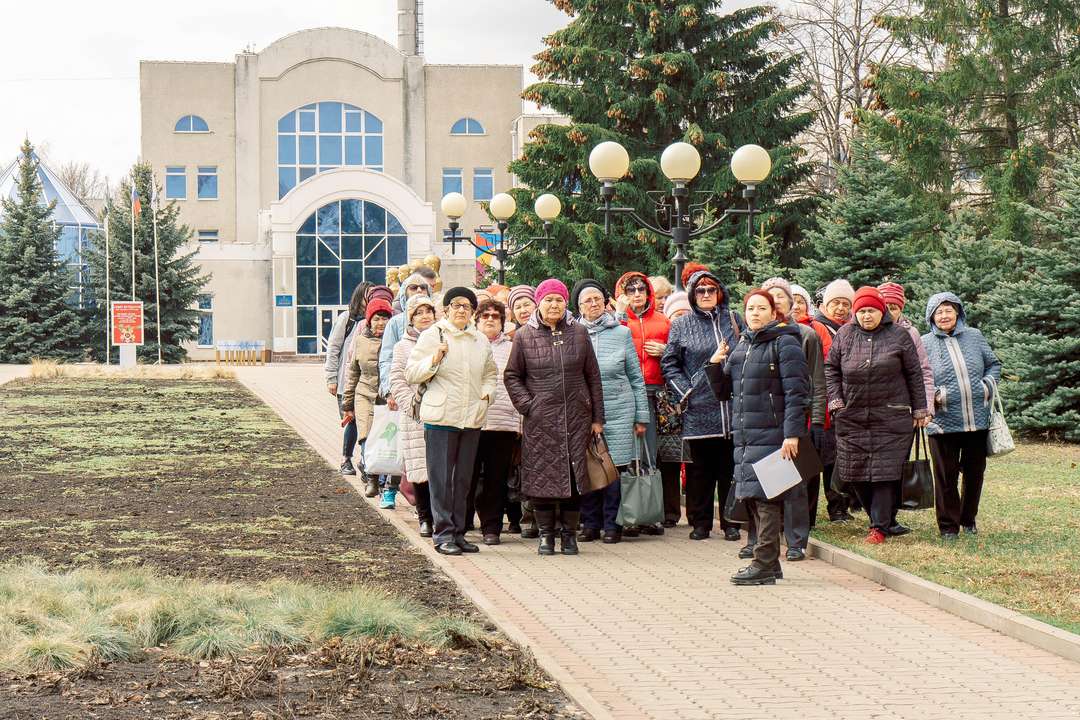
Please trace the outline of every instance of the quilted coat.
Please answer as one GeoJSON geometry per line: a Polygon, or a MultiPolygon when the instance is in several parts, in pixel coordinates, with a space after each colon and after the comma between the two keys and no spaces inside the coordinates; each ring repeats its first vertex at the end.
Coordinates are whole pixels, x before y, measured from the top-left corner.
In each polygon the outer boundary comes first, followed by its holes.
{"type": "Polygon", "coordinates": [[[514,407],[504,384],[503,376],[510,354],[512,346],[512,339],[506,333],[502,333],[491,341],[492,352],[496,364],[498,375],[497,387],[494,399],[489,409],[483,430],[521,433],[521,416],[514,407]]]}
{"type": "Polygon", "coordinates": [[[931,297],[928,303],[926,317],[932,331],[922,337],[933,373],[936,389],[936,410],[933,421],[927,428],[928,434],[935,434],[983,430],[989,427],[990,399],[1000,378],[1001,364],[980,331],[967,326],[963,305],[957,296],[951,293],[940,293],[931,297]],[[946,334],[933,323],[933,315],[942,302],[951,302],[958,307],[957,324],[951,333],[946,334]]]}
{"type": "Polygon", "coordinates": [[[734,348],[742,329],[741,321],[729,308],[727,291],[710,272],[700,271],[691,275],[687,287],[691,312],[672,321],[667,347],[661,359],[664,377],[668,385],[687,401],[682,417],[683,425],[683,439],[726,437],[731,434],[729,402],[720,401],[710,389],[705,370],[710,358],[719,346],[722,337],[730,348],[734,348]],[[697,307],[695,290],[699,282],[708,277],[720,287],[721,297],[716,307],[710,312],[697,307]]]}
{"type": "Polygon", "coordinates": [[[634,458],[634,423],[649,424],[650,412],[643,375],[630,330],[620,324],[612,314],[606,312],[594,324],[579,318],[580,323],[587,329],[600,369],[605,420],[604,437],[614,464],[618,466],[629,464],[634,458]]]}
{"type": "Polygon", "coordinates": [[[587,472],[586,453],[591,434],[591,424],[605,422],[602,385],[599,366],[586,329],[568,313],[554,330],[541,322],[535,312],[531,319],[516,331],[504,376],[506,389],[515,407],[523,417],[522,465],[522,493],[529,498],[548,499],[568,498],[572,495],[570,486],[571,468],[580,493],[587,472]]]}
{"type": "Polygon", "coordinates": [[[797,323],[790,323],[799,330],[801,348],[808,367],[810,401],[808,410],[811,424],[825,426],[827,414],[826,409],[827,396],[824,372],[824,354],[819,336],[812,327],[797,323]]]}
{"type": "Polygon", "coordinates": [[[919,359],[924,382],[924,388],[927,400],[927,412],[932,415],[934,411],[935,385],[933,371],[930,365],[924,343],[917,329],[910,319],[902,315],[896,324],[908,331],[915,344],[919,359]]]}
{"type": "Polygon", "coordinates": [[[420,332],[411,326],[406,329],[405,335],[395,344],[389,375],[390,391],[398,406],[400,413],[400,440],[406,475],[411,483],[423,483],[428,481],[426,465],[426,448],[424,440],[424,428],[419,419],[412,416],[412,403],[417,386],[409,385],[405,377],[405,370],[409,356],[415,345],[420,332]]]}
{"type": "Polygon", "coordinates": [[[355,333],[351,355],[346,371],[345,382],[342,392],[342,409],[354,412],[359,440],[367,439],[373,419],[373,413],[378,387],[378,360],[383,338],[371,335],[365,326],[364,331],[355,333]]]}
{"type": "Polygon", "coordinates": [[[646,385],[664,385],[663,371],[660,362],[661,358],[652,356],[645,352],[644,343],[650,341],[666,344],[669,336],[670,322],[663,312],[657,312],[653,285],[643,273],[632,271],[623,275],[616,284],[617,288],[623,287],[630,278],[637,277],[644,281],[648,292],[647,305],[639,317],[630,306],[626,308],[626,319],[624,324],[630,329],[646,385]]]}
{"type": "Polygon", "coordinates": [[[774,322],[756,332],[746,330],[723,365],[709,364],[707,371],[712,388],[719,398],[730,399],[732,407],[736,493],[737,498],[767,499],[751,464],[778,450],[786,438],[795,438],[809,435],[806,420],[810,400],[809,373],[807,361],[801,346],[801,333],[797,324],[782,324],[774,322]]]}
{"type": "Polygon", "coordinates": [[[927,416],[926,399],[918,356],[913,340],[905,329],[893,323],[889,314],[885,313],[880,325],[872,331],[866,331],[856,322],[844,324],[836,333],[825,367],[829,406],[832,412],[837,444],[836,466],[841,482],[892,482],[900,480],[903,463],[908,459],[913,435],[913,419],[927,416]]]}
{"type": "MultiPolygon", "coordinates": [[[[408,326],[408,319],[405,312],[407,301],[405,295],[408,285],[419,284],[428,287],[425,279],[417,274],[413,274],[400,284],[397,296],[392,305],[394,314],[388,322],[384,331],[385,343],[379,359],[380,384],[379,389],[380,395],[384,397],[390,392],[389,381],[389,373],[395,345],[403,336],[408,326]]],[[[430,298],[432,294],[429,287],[427,293],[430,298]]]]}
{"type": "Polygon", "coordinates": [[[327,345],[327,352],[324,364],[324,372],[327,386],[338,385],[338,395],[342,394],[346,370],[350,360],[355,335],[366,326],[366,321],[361,317],[357,319],[351,318],[347,312],[343,312],[338,316],[333,325],[327,345]]]}
{"type": "Polygon", "coordinates": [[[483,427],[487,411],[496,391],[498,373],[488,339],[471,325],[460,329],[444,318],[420,334],[406,364],[405,375],[407,381],[413,385],[428,383],[420,408],[420,419],[422,423],[463,429],[479,429],[483,427]],[[440,337],[448,346],[448,351],[438,365],[431,364],[440,344],[440,337]]]}

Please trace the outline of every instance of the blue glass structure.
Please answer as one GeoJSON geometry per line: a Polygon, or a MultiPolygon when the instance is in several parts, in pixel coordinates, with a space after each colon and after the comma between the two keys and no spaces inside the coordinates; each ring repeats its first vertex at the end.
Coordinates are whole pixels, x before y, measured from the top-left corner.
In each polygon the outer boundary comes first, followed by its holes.
{"type": "Polygon", "coordinates": [[[346,166],[360,166],[379,171],[383,171],[383,123],[378,117],[356,106],[339,102],[328,101],[308,104],[281,117],[278,122],[277,150],[278,156],[278,198],[283,197],[297,185],[318,173],[332,168],[346,166]]]}

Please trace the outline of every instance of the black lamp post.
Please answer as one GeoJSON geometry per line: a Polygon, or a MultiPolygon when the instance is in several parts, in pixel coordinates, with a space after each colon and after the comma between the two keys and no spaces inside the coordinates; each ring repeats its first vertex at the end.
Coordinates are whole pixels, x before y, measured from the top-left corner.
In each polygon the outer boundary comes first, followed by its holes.
{"type": "Polygon", "coordinates": [[[469,237],[457,235],[460,225],[459,220],[464,214],[467,208],[467,201],[461,193],[453,192],[445,195],[441,202],[441,209],[449,219],[450,236],[447,238],[451,243],[452,254],[456,251],[456,242],[464,240],[480,252],[494,257],[498,264],[498,284],[505,284],[505,269],[507,259],[521,253],[538,240],[549,241],[552,223],[561,212],[561,203],[557,197],[551,194],[540,195],[535,201],[534,210],[543,222],[544,236],[531,238],[522,245],[511,248],[506,247],[505,233],[508,226],[508,221],[516,211],[516,202],[513,197],[505,193],[500,193],[494,196],[489,203],[491,214],[495,218],[498,235],[498,244],[494,250],[479,245],[469,237]]]}
{"type": "Polygon", "coordinates": [[[687,185],[700,171],[701,159],[697,149],[688,143],[677,142],[665,149],[661,157],[661,167],[665,175],[673,184],[669,201],[662,195],[656,206],[670,217],[669,229],[665,229],[652,224],[637,214],[633,208],[612,206],[616,193],[615,183],[627,174],[630,160],[626,149],[614,141],[606,141],[596,146],[589,155],[590,170],[603,183],[601,193],[603,204],[599,210],[604,213],[605,233],[610,232],[610,221],[613,214],[627,215],[640,227],[672,240],[676,250],[673,259],[676,289],[682,290],[682,271],[688,259],[685,251],[690,240],[712,231],[731,216],[746,215],[748,233],[753,236],[753,217],[760,212],[756,207],[757,187],[768,175],[771,168],[771,160],[767,151],[756,145],[745,145],[735,152],[731,160],[731,168],[737,180],[745,186],[742,196],[746,203],[746,208],[727,208],[713,223],[697,228],[690,227],[693,213],[704,210],[705,203],[692,203],[687,185]]]}

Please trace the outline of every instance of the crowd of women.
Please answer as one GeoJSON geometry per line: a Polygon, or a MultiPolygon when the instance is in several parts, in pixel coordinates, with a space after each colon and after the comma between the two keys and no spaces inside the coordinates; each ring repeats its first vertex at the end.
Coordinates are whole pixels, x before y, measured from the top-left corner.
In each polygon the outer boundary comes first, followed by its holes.
{"type": "Polygon", "coordinates": [[[415,505],[421,536],[431,537],[439,553],[459,555],[481,549],[466,538],[477,517],[483,544],[499,545],[503,532],[538,539],[538,554],[577,555],[578,543],[662,534],[682,520],[683,495],[690,540],[704,540],[712,534],[718,507],[730,496],[747,510],[742,524],[719,512],[722,537],[733,542],[743,541],[739,556],[752,562],[731,577],[736,585],[772,584],[781,578],[780,535],[787,543],[786,560],[803,559],[823,488],[832,523],[852,521],[851,510],[864,509],[869,520],[867,543],[880,544],[910,531],[897,520],[902,468],[910,455],[913,438],[925,428],[935,475],[936,514],[944,541],[955,540],[960,532],[974,533],[987,456],[987,430],[1001,365],[978,330],[967,325],[962,301],[950,292],[931,296],[926,309],[928,333],[921,335],[905,315],[905,288],[893,282],[856,289],[839,278],[812,295],[801,286],[773,277],[735,299],[707,267],[690,263],[681,277],[686,292],[678,292],[662,277],[626,272],[612,288],[584,278],[569,287],[557,278],[535,286],[456,287],[438,294],[436,272],[422,267],[399,284],[396,292],[367,282],[357,287],[331,334],[325,369],[329,394],[336,397],[344,428],[342,474],[357,475],[353,461],[371,426],[376,404],[399,411],[404,476],[362,476],[369,498],[382,493],[381,508],[394,508],[403,477],[415,505]],[[621,526],[619,481],[587,493],[587,452],[595,436],[603,436],[612,461],[621,470],[638,460],[657,470],[663,487],[663,522],[643,526],[621,526]],[[768,496],[752,465],[775,452],[794,460],[811,446],[821,459],[822,472],[776,496],[768,496]]]}

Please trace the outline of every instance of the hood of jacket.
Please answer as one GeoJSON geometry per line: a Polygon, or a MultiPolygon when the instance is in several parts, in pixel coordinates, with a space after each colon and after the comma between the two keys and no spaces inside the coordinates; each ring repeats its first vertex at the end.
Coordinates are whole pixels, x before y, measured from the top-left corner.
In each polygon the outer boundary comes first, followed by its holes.
{"type": "MultiPolygon", "coordinates": [[[[530,317],[526,324],[531,327],[539,329],[543,324],[540,318],[540,311],[539,306],[530,317]]],[[[562,323],[568,326],[577,323],[576,319],[569,310],[566,309],[562,323]]]]}
{"type": "Polygon", "coordinates": [[[421,284],[426,290],[426,294],[430,299],[432,296],[432,291],[424,277],[414,272],[402,282],[400,284],[397,296],[394,302],[395,311],[401,312],[405,312],[407,303],[406,290],[408,286],[415,284],[421,284]]]}
{"type": "Polygon", "coordinates": [[[482,337],[486,340],[487,338],[480,333],[471,322],[462,329],[458,329],[449,319],[443,318],[434,324],[433,327],[438,327],[442,329],[445,334],[456,337],[467,335],[474,337],[482,337]]]}
{"type": "Polygon", "coordinates": [[[695,315],[706,316],[710,314],[707,311],[700,309],[697,304],[696,295],[696,290],[701,281],[707,279],[711,279],[717,286],[719,290],[720,296],[718,300],[715,312],[723,315],[727,315],[729,300],[729,294],[727,288],[722,285],[717,276],[708,271],[699,271],[692,274],[689,279],[686,290],[692,311],[695,315]]]}
{"type": "Polygon", "coordinates": [[[615,286],[616,296],[625,292],[625,287],[631,278],[640,278],[645,284],[647,291],[647,303],[644,310],[639,317],[628,304],[625,311],[629,320],[648,319],[655,311],[656,306],[654,289],[652,284],[647,275],[638,271],[631,271],[622,275],[617,282],[615,286]]]}
{"type": "Polygon", "coordinates": [[[939,329],[933,321],[933,315],[943,302],[948,302],[957,306],[957,320],[956,325],[952,333],[954,336],[962,332],[966,327],[966,313],[962,302],[956,294],[949,292],[942,292],[931,296],[927,304],[925,319],[932,332],[939,336],[945,337],[948,334],[939,329]]]}

